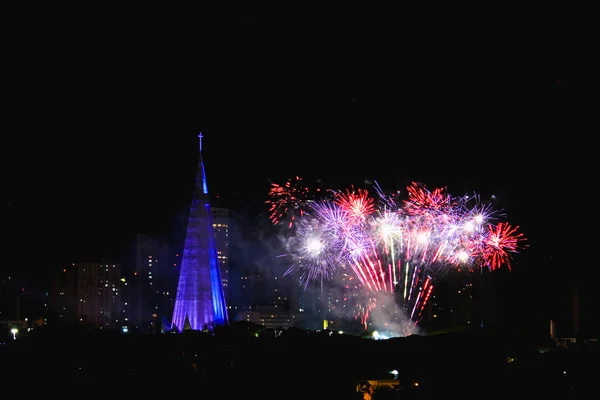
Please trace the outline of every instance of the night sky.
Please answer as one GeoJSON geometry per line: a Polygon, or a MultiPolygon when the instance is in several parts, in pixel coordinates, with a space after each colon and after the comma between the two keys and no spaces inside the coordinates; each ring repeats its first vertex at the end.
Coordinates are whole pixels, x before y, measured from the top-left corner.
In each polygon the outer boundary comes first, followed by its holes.
{"type": "Polygon", "coordinates": [[[14,120],[4,137],[4,160],[7,176],[4,225],[8,256],[2,267],[26,277],[42,275],[64,263],[119,253],[137,231],[167,234],[177,216],[188,207],[195,171],[198,132],[204,132],[204,155],[210,193],[227,203],[265,212],[269,181],[281,182],[297,174],[309,182],[318,178],[341,187],[371,179],[392,190],[417,180],[432,188],[444,186],[454,195],[473,192],[496,196],[512,225],[519,225],[528,238],[529,248],[517,256],[514,274],[522,290],[543,294],[524,297],[549,299],[566,282],[591,286],[589,239],[584,238],[595,213],[593,164],[597,87],[583,25],[577,31],[552,19],[543,25],[482,22],[475,26],[443,24],[402,24],[398,22],[321,17],[307,20],[299,16],[277,19],[262,15],[206,13],[181,16],[87,14],[75,18],[34,13],[17,22],[9,48],[8,119],[14,120]]]}

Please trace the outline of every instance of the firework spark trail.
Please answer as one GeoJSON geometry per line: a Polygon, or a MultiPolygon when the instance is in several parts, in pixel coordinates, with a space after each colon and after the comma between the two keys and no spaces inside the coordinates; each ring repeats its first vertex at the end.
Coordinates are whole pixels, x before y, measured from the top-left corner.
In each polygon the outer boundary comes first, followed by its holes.
{"type": "Polygon", "coordinates": [[[287,223],[290,229],[293,225],[296,218],[304,215],[306,207],[311,200],[312,192],[303,182],[302,178],[297,176],[294,178],[288,179],[285,184],[281,185],[273,182],[269,191],[269,198],[266,202],[269,206],[269,218],[272,223],[276,225],[283,222],[283,220],[287,215],[291,220],[287,223]]]}
{"type": "MultiPolygon", "coordinates": [[[[296,234],[292,237],[290,253],[295,261],[288,271],[299,270],[304,287],[312,280],[335,279],[341,269],[347,268],[354,273],[368,301],[358,308],[361,321],[365,322],[376,301],[376,293],[401,293],[404,301],[411,304],[410,316],[417,323],[434,287],[433,280],[452,268],[464,268],[468,269],[487,268],[493,270],[506,266],[510,269],[510,257],[523,247],[524,235],[506,222],[493,223],[501,215],[488,204],[483,204],[478,196],[453,197],[440,188],[430,191],[424,185],[413,183],[407,188],[408,200],[398,201],[386,195],[377,184],[375,190],[380,198],[379,203],[372,198],[367,190],[351,188],[344,191],[331,191],[333,197],[314,201],[303,201],[302,218],[298,219],[296,234]]],[[[287,194],[277,209],[288,209],[300,196],[287,194]]],[[[272,190],[279,196],[281,186],[274,186],[272,190]]],[[[299,188],[293,193],[307,193],[299,188]]],[[[286,185],[287,191],[295,185],[286,185]]]]}

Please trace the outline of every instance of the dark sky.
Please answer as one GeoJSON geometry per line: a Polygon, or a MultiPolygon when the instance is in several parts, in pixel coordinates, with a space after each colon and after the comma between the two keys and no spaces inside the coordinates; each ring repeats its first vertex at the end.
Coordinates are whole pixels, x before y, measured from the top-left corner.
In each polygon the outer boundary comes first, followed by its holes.
{"type": "Polygon", "coordinates": [[[527,264],[529,284],[549,284],[564,276],[581,276],[588,259],[578,229],[585,229],[587,214],[593,214],[593,164],[597,78],[587,44],[590,40],[585,23],[567,25],[559,18],[514,21],[484,20],[471,24],[406,18],[306,17],[291,13],[285,18],[274,18],[256,11],[219,14],[208,12],[186,14],[88,13],[74,17],[67,13],[33,13],[17,22],[8,51],[8,120],[14,121],[4,136],[4,159],[8,182],[6,194],[9,265],[31,273],[71,258],[114,252],[136,231],[167,232],[177,214],[187,208],[196,164],[197,132],[204,131],[204,155],[211,193],[233,203],[262,204],[266,199],[270,179],[281,182],[293,175],[345,185],[374,178],[390,189],[418,180],[431,187],[446,186],[453,195],[471,191],[496,195],[510,222],[521,226],[531,245],[520,261],[527,264]]]}

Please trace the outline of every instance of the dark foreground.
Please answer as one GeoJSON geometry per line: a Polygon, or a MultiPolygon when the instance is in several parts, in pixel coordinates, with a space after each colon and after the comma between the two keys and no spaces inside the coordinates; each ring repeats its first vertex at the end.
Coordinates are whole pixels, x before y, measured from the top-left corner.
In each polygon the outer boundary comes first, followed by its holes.
{"type": "Polygon", "coordinates": [[[239,327],[211,333],[187,332],[181,334],[141,335],[85,330],[43,330],[34,335],[11,341],[0,347],[1,373],[4,393],[19,395],[39,392],[49,395],[94,394],[94,398],[124,398],[132,395],[189,396],[196,398],[251,398],[363,399],[355,388],[360,381],[394,378],[389,371],[398,370],[396,390],[377,389],[372,400],[391,398],[413,399],[456,398],[466,399],[497,398],[585,399],[593,398],[600,369],[599,351],[594,343],[564,349],[544,347],[532,340],[518,336],[478,332],[392,339],[378,341],[328,332],[285,331],[278,337],[263,333],[259,335],[239,327]]]}

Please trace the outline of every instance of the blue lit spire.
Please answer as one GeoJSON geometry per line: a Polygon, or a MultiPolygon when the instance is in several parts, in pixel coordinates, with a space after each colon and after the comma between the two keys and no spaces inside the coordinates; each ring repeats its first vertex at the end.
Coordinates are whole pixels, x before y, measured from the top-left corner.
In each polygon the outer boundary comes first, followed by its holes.
{"type": "Polygon", "coordinates": [[[202,158],[202,141],[203,135],[201,132],[198,134],[199,142],[199,162],[203,179],[203,192],[204,194],[208,194],[206,175],[202,158]]]}
{"type": "Polygon", "coordinates": [[[228,324],[227,313],[223,290],[211,217],[211,213],[204,166],[202,158],[202,133],[198,134],[199,142],[199,157],[196,178],[188,223],[173,317],[172,325],[181,331],[187,320],[192,330],[202,330],[204,326],[212,323],[219,324],[228,324]]]}

